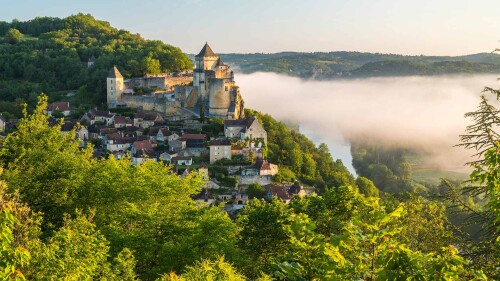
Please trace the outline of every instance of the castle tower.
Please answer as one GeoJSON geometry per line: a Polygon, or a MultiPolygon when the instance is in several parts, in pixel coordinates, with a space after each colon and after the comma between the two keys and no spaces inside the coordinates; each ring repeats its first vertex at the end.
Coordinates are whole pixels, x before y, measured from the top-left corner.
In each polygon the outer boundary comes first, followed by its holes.
{"type": "Polygon", "coordinates": [[[114,66],[109,73],[107,77],[107,102],[108,108],[116,108],[118,101],[119,103],[122,99],[122,94],[124,90],[124,84],[123,77],[116,67],[117,66],[114,66]]]}
{"type": "Polygon", "coordinates": [[[195,56],[196,68],[195,66],[193,81],[193,86],[198,87],[200,96],[204,101],[206,98],[206,94],[209,86],[205,83],[208,83],[206,75],[206,70],[213,70],[219,58],[213,51],[207,43],[206,43],[198,55],[195,56]]]}

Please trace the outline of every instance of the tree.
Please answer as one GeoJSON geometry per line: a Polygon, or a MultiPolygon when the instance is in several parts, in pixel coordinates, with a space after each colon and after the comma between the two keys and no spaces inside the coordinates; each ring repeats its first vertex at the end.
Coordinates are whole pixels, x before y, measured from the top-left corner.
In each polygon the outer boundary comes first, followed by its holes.
{"type": "Polygon", "coordinates": [[[291,223],[288,229],[290,240],[290,249],[286,254],[286,261],[276,265],[278,269],[276,276],[283,280],[343,280],[342,276],[338,274],[345,265],[345,258],[339,253],[339,248],[329,243],[324,235],[315,232],[316,226],[305,214],[291,214],[291,223]]]}
{"type": "Polygon", "coordinates": [[[0,162],[4,170],[4,178],[9,186],[9,191],[19,190],[20,198],[25,202],[35,211],[42,211],[44,215],[44,228],[53,228],[62,225],[63,213],[72,213],[74,209],[74,204],[78,191],[86,180],[86,174],[92,162],[92,151],[91,147],[81,150],[79,146],[79,142],[75,137],[75,133],[61,134],[61,123],[50,127],[48,117],[44,112],[47,105],[47,99],[46,95],[41,95],[37,106],[32,113],[28,115],[26,107],[23,112],[24,116],[20,121],[16,131],[7,136],[0,151],[0,162]]]}
{"type": "Polygon", "coordinates": [[[246,190],[246,192],[248,195],[250,199],[256,198],[261,199],[265,197],[266,195],[266,189],[259,184],[257,183],[252,183],[254,184],[250,184],[246,190]]]}
{"type": "Polygon", "coordinates": [[[150,55],[146,57],[143,60],[144,74],[154,75],[155,74],[159,74],[163,71],[161,71],[161,66],[160,61],[154,58],[150,55]]]}
{"type": "Polygon", "coordinates": [[[400,227],[401,231],[396,238],[400,243],[404,244],[411,249],[425,253],[438,252],[443,248],[458,242],[451,230],[451,225],[445,213],[445,208],[442,203],[430,201],[416,194],[410,194],[410,198],[400,204],[406,211],[403,215],[396,219],[394,227],[400,227]]]}
{"type": "Polygon", "coordinates": [[[243,275],[238,272],[231,264],[225,261],[224,256],[214,260],[208,260],[197,261],[193,266],[188,266],[186,270],[183,274],[179,275],[172,273],[163,275],[161,279],[158,279],[158,281],[203,281],[207,280],[228,281],[243,281],[247,280],[243,275]]]}
{"type": "Polygon", "coordinates": [[[44,233],[45,239],[41,239],[42,234],[40,227],[42,217],[40,213],[33,212],[26,204],[19,202],[19,194],[8,194],[5,183],[0,182],[0,276],[6,280],[53,280],[57,279],[74,280],[89,280],[99,278],[110,280],[136,280],[134,271],[135,263],[132,253],[124,248],[115,259],[113,263],[108,262],[109,254],[108,242],[91,221],[92,217],[84,216],[78,211],[75,218],[65,217],[64,225],[54,233],[44,233]]]}
{"type": "Polygon", "coordinates": [[[15,44],[21,40],[24,36],[20,31],[14,28],[11,28],[6,32],[5,37],[6,41],[11,44],[15,44]]]}
{"type": "Polygon", "coordinates": [[[241,227],[239,246],[251,261],[251,265],[245,262],[243,266],[246,272],[253,277],[257,276],[260,271],[271,273],[271,265],[276,262],[280,262],[283,256],[288,250],[289,243],[288,234],[286,226],[288,222],[291,212],[287,209],[286,205],[277,198],[273,198],[273,200],[269,203],[254,199],[250,201],[246,208],[243,209],[236,219],[236,223],[241,227]]]}
{"type": "MultiPolygon", "coordinates": [[[[458,146],[474,150],[478,160],[468,163],[474,170],[470,175],[470,182],[461,190],[464,195],[482,197],[487,200],[486,206],[481,210],[476,210],[461,200],[459,193],[452,192],[457,189],[447,181],[443,183],[450,188],[445,197],[469,215],[467,220],[482,225],[482,230],[480,240],[474,242],[467,254],[472,260],[483,268],[495,278],[500,278],[500,273],[496,265],[500,260],[500,227],[500,134],[497,129],[500,122],[500,111],[490,102],[486,96],[482,95],[481,100],[476,111],[466,113],[465,118],[471,118],[473,123],[466,128],[465,134],[460,136],[461,142],[458,146]],[[490,245],[496,243],[496,247],[491,249],[490,245]]],[[[500,96],[500,91],[487,87],[483,91],[490,94],[498,100],[500,96]]]]}
{"type": "Polygon", "coordinates": [[[377,188],[372,181],[364,177],[360,176],[356,179],[356,184],[360,192],[366,196],[378,197],[379,196],[379,192],[377,188]]]}

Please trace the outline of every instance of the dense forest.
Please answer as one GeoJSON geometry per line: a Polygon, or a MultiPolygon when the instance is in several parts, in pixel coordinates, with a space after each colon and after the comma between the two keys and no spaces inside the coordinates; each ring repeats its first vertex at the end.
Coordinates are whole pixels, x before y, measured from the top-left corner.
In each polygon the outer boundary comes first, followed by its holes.
{"type": "MultiPolygon", "coordinates": [[[[0,188],[0,206],[1,230],[0,263],[2,278],[23,280],[83,279],[130,280],[319,280],[474,280],[498,279],[499,246],[495,245],[498,229],[493,217],[499,218],[498,203],[499,158],[497,143],[483,142],[489,148],[484,154],[484,161],[476,164],[477,170],[471,176],[472,181],[479,184],[488,203],[474,213],[475,218],[487,216],[482,225],[486,230],[477,241],[470,240],[460,227],[451,223],[444,203],[412,192],[394,196],[378,191],[368,179],[360,178],[351,186],[352,175],[343,182],[334,175],[321,194],[295,198],[288,205],[275,198],[267,202],[255,199],[233,219],[219,206],[199,206],[190,196],[199,192],[203,182],[195,172],[183,179],[162,163],[150,161],[135,167],[129,159],[96,159],[92,157],[92,148],[80,150],[73,134],[60,134],[60,125],[50,126],[48,117],[43,112],[48,100],[42,95],[36,109],[21,120],[17,130],[7,136],[0,151],[0,159],[3,169],[0,188]]],[[[289,164],[289,170],[299,177],[307,177],[304,165],[294,166],[293,158],[287,159],[290,149],[281,150],[275,140],[290,137],[285,134],[270,138],[268,155],[289,164]]],[[[460,204],[463,189],[448,182],[448,199],[460,204]],[[452,198],[453,191],[459,192],[460,197],[452,198]]],[[[310,145],[299,136],[287,141],[302,150],[310,145]]],[[[285,126],[268,116],[261,116],[267,128],[285,126]]],[[[302,159],[318,153],[317,148],[309,147],[310,153],[302,152],[302,159]]],[[[328,171],[318,167],[316,173],[327,179],[328,171]]],[[[335,161],[325,160],[325,166],[334,167],[335,161]]],[[[472,128],[466,136],[479,135],[472,128]]],[[[340,175],[342,169],[331,169],[340,175]]],[[[331,159],[329,153],[322,156],[331,159]]],[[[465,205],[459,211],[466,212],[465,205]]]]}
{"type": "Polygon", "coordinates": [[[492,53],[486,53],[454,57],[440,56],[408,56],[389,54],[352,52],[317,52],[313,53],[285,52],[273,54],[221,54],[223,59],[244,73],[265,72],[273,72],[308,79],[362,78],[367,77],[398,76],[424,75],[464,74],[487,73],[500,73],[500,55],[492,53]]]}
{"type": "Polygon", "coordinates": [[[36,104],[36,98],[40,92],[46,93],[52,101],[64,98],[70,92],[77,94],[70,100],[73,108],[104,104],[106,84],[104,79],[113,65],[116,65],[125,76],[141,76],[145,74],[155,74],[188,69],[192,69],[192,62],[180,49],[159,41],[144,40],[140,35],[111,27],[109,23],[95,19],[90,15],[78,14],[63,19],[47,17],[40,17],[23,22],[15,20],[9,23],[0,21],[0,110],[4,115],[18,117],[22,116],[20,104],[26,102],[32,107],[36,104]],[[95,58],[95,64],[89,68],[87,64],[90,58],[95,58]]]}

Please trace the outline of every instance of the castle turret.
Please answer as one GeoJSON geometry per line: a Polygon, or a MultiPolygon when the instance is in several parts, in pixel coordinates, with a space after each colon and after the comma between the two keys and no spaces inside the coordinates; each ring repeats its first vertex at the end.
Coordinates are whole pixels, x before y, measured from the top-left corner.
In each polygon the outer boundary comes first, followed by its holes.
{"type": "Polygon", "coordinates": [[[117,66],[114,66],[109,73],[107,77],[107,102],[108,108],[116,108],[118,102],[122,101],[122,96],[124,89],[124,84],[123,77],[116,67],[117,66]]]}
{"type": "Polygon", "coordinates": [[[206,99],[206,95],[208,88],[205,72],[208,70],[213,70],[216,66],[217,62],[219,58],[213,51],[210,46],[206,43],[198,55],[195,56],[196,66],[194,73],[193,82],[193,86],[199,87],[199,93],[201,98],[206,99]]]}

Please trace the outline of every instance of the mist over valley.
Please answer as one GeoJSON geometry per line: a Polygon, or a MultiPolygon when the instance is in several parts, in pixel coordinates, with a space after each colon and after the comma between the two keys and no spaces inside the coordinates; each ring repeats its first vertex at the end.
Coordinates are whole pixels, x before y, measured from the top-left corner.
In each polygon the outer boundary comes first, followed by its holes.
{"type": "Polygon", "coordinates": [[[334,158],[339,159],[354,173],[351,163],[350,140],[364,138],[373,139],[388,146],[406,148],[425,158],[418,166],[441,170],[467,172],[467,167],[463,164],[474,159],[470,157],[472,152],[453,146],[459,143],[459,137],[471,121],[464,118],[464,113],[475,110],[484,86],[497,87],[496,75],[401,77],[394,77],[325,81],[306,80],[278,74],[261,72],[252,74],[238,74],[238,82],[244,94],[246,106],[272,115],[281,120],[291,120],[300,124],[300,131],[318,143],[323,142],[328,144],[334,158]]]}

